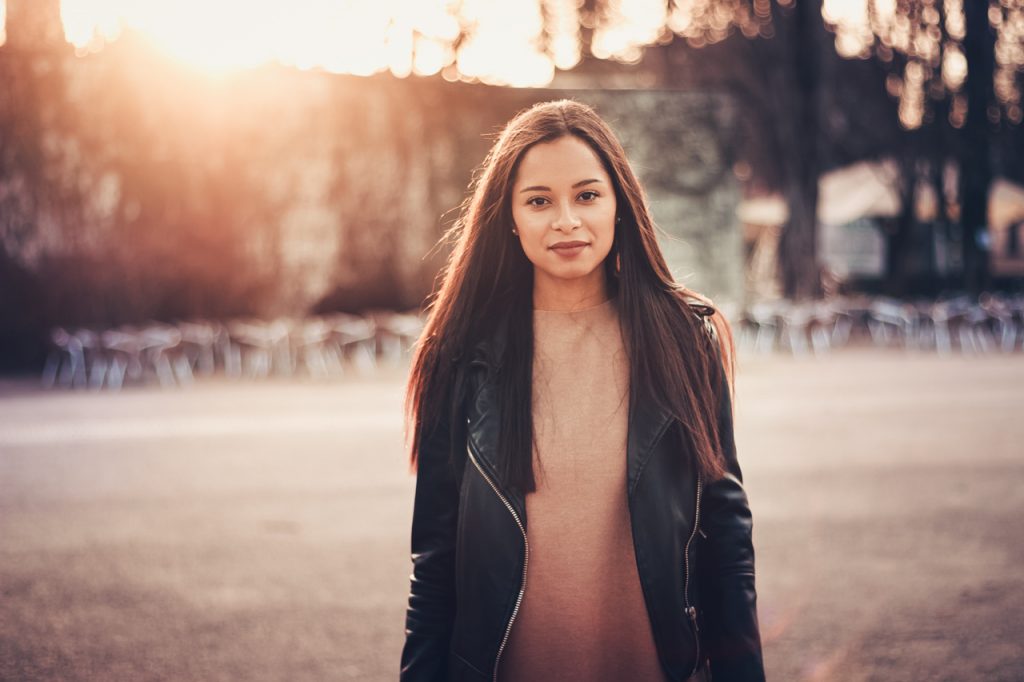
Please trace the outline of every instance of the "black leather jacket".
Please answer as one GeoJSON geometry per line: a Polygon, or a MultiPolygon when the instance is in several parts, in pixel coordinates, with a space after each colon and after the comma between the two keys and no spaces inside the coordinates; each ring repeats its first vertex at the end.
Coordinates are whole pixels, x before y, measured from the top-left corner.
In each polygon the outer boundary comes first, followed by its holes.
{"type": "MultiPolygon", "coordinates": [[[[670,680],[683,681],[709,660],[713,682],[764,680],[757,616],[751,515],[735,451],[730,400],[720,371],[718,422],[728,474],[716,482],[700,481],[679,450],[683,442],[670,427],[670,418],[637,393],[631,399],[627,444],[628,501],[638,572],[662,668],[670,680]]],[[[402,681],[496,680],[501,656],[521,601],[528,567],[525,499],[501,486],[496,459],[499,407],[491,370],[500,362],[500,343],[479,345],[469,366],[466,409],[466,456],[454,463],[450,460],[451,428],[441,428],[426,439],[420,450],[412,529],[412,575],[401,664],[402,681]]]]}

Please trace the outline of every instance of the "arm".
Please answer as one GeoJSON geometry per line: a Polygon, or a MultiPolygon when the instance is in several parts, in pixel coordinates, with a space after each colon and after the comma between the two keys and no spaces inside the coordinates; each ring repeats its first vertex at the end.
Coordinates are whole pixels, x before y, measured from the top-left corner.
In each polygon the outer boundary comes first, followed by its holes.
{"type": "Polygon", "coordinates": [[[721,479],[705,483],[701,506],[702,528],[706,534],[705,553],[707,584],[702,595],[705,623],[704,639],[714,682],[759,682],[764,680],[764,673],[756,605],[752,518],[736,454],[731,401],[724,369],[719,356],[715,364],[718,369],[716,384],[718,400],[717,424],[726,473],[721,479]]]}
{"type": "Polygon", "coordinates": [[[401,681],[406,682],[442,681],[446,678],[448,655],[455,611],[455,594],[454,565],[459,492],[457,483],[450,460],[451,439],[448,421],[444,418],[441,425],[425,439],[418,453],[417,478],[413,515],[411,544],[413,569],[406,619],[406,638],[401,658],[401,681]]]}

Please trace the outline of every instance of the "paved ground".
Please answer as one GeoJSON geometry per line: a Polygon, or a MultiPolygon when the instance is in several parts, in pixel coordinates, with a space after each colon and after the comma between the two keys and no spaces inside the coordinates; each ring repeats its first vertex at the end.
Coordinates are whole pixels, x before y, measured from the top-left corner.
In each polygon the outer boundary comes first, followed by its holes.
{"type": "MultiPolygon", "coordinates": [[[[262,680],[395,679],[408,574],[408,537],[413,479],[405,473],[400,422],[401,377],[397,374],[377,380],[328,385],[208,383],[184,391],[130,390],[120,394],[48,393],[20,384],[0,385],[0,680],[262,680]]],[[[744,359],[738,385],[737,436],[755,516],[761,618],[769,680],[1024,680],[1024,531],[1024,357],[956,358],[851,350],[824,360],[756,357],[744,359]]]]}

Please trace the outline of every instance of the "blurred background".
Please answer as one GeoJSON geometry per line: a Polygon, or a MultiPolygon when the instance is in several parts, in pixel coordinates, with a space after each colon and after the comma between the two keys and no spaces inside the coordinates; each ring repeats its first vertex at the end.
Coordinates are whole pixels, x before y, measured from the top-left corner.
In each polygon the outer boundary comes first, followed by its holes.
{"type": "Polygon", "coordinates": [[[762,620],[770,680],[1024,679],[1022,539],[1016,528],[1024,508],[1024,428],[1016,412],[1024,401],[1024,0],[260,0],[0,0],[0,603],[0,679],[387,679],[396,677],[408,580],[408,536],[414,480],[406,470],[401,403],[409,350],[421,330],[424,306],[451,245],[445,239],[476,170],[505,120],[535,102],[570,96],[594,106],[619,134],[646,190],[671,267],[680,281],[712,297],[733,323],[739,346],[737,434],[755,516],[762,620]]]}

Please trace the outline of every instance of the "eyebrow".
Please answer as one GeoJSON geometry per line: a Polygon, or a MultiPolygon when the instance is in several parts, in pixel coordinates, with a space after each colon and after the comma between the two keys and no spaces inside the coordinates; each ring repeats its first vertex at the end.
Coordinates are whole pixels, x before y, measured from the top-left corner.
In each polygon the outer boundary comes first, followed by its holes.
{"type": "MultiPolygon", "coordinates": [[[[525,188],[519,191],[522,193],[533,191],[551,191],[550,187],[539,185],[533,185],[525,188]]],[[[590,184],[597,183],[601,183],[600,179],[593,178],[582,180],[572,185],[573,189],[590,184]]]]}

